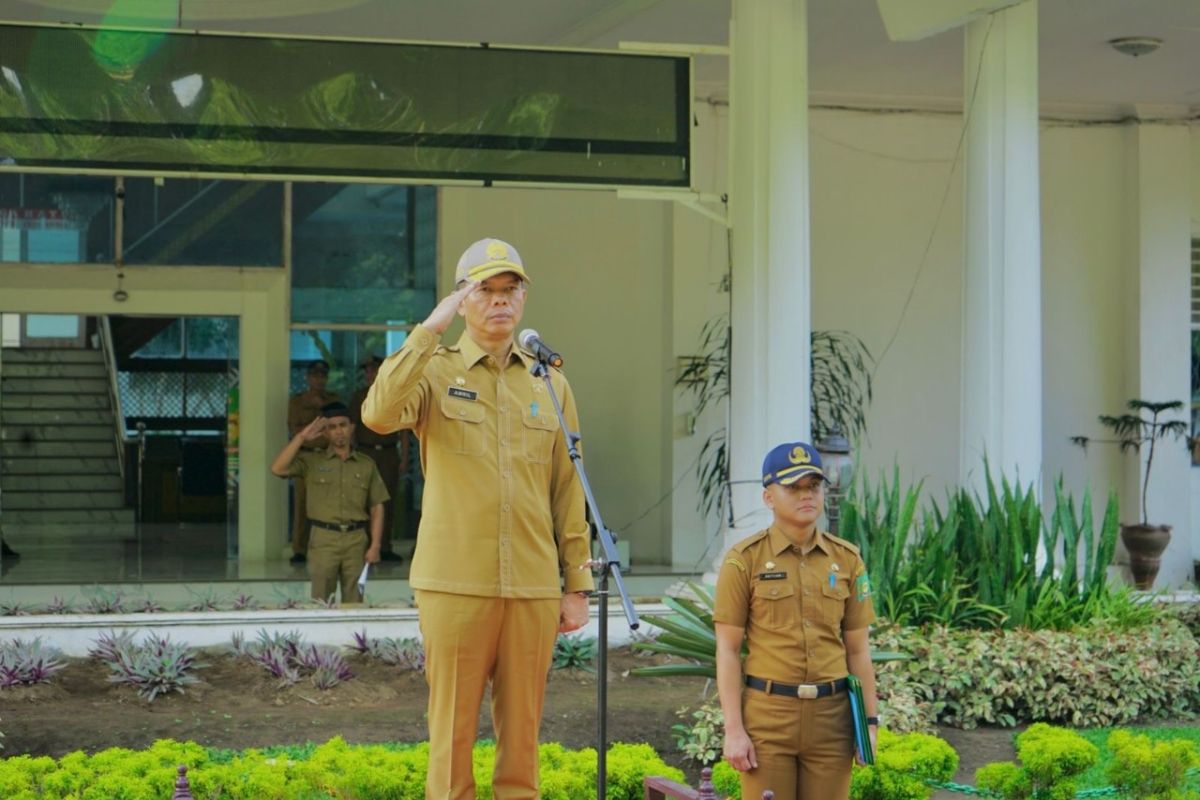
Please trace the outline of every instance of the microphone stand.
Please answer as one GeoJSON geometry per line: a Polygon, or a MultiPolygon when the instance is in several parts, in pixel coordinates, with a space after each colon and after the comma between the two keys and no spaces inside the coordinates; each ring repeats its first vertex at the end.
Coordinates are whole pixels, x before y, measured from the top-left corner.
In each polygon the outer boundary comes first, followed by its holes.
{"type": "Polygon", "coordinates": [[[548,365],[538,358],[530,372],[544,381],[565,438],[571,462],[581,482],[587,505],[594,521],[601,552],[598,559],[589,560],[587,565],[599,571],[599,587],[595,594],[599,599],[597,670],[597,800],[606,800],[607,729],[606,725],[607,709],[608,617],[609,575],[614,579],[627,621],[631,630],[636,630],[640,623],[622,578],[619,557],[615,544],[616,535],[605,526],[590,486],[578,446],[582,434],[568,429],[560,402],[553,388],[548,365]]]}

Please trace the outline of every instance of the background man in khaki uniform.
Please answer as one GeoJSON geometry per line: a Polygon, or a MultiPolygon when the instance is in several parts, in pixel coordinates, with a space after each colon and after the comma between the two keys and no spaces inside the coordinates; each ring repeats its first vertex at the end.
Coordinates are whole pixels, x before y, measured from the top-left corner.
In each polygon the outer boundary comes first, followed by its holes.
{"type": "Polygon", "coordinates": [[[354,424],[354,435],[357,448],[374,460],[389,496],[384,505],[383,537],[381,561],[402,561],[402,557],[392,550],[392,538],[394,534],[395,509],[398,501],[398,486],[402,468],[407,465],[408,434],[404,432],[380,434],[361,424],[361,408],[370,387],[374,382],[383,359],[373,354],[363,364],[367,384],[355,390],[350,403],[351,420],[354,424]]]}
{"type": "MultiPolygon", "coordinates": [[[[290,436],[295,436],[320,415],[323,406],[341,399],[336,393],[326,391],[330,365],[325,360],[315,360],[306,369],[307,390],[289,397],[287,424],[290,436]]],[[[309,529],[307,516],[306,487],[303,477],[296,477],[293,481],[293,520],[291,538],[293,554],[290,560],[293,564],[305,563],[309,537],[309,529]]],[[[327,449],[329,442],[325,437],[321,436],[303,445],[304,449],[314,451],[327,449]]]]}
{"type": "MultiPolygon", "coordinates": [[[[514,345],[514,332],[524,309],[527,277],[518,252],[502,240],[486,239],[471,245],[457,264],[456,291],[444,298],[397,352],[386,358],[361,410],[364,423],[381,433],[413,428],[418,435],[425,482],[422,516],[410,579],[418,603],[429,687],[430,754],[426,798],[461,800],[475,797],[471,758],[483,693],[490,679],[497,748],[492,791],[497,800],[538,797],[537,745],[545,688],[556,634],[581,628],[588,616],[586,593],[594,586],[586,564],[590,556],[584,497],[542,380],[530,374],[532,357],[514,345]],[[437,342],[456,314],[464,317],[467,329],[454,346],[439,346],[437,342]]],[[[564,375],[552,369],[551,382],[561,401],[567,425],[577,429],[576,403],[564,375]]]]}
{"type": "Polygon", "coordinates": [[[388,495],[374,461],[351,447],[354,427],[347,406],[338,401],[323,406],[320,415],[297,433],[275,458],[270,470],[277,476],[298,478],[308,482],[307,511],[312,530],[309,546],[308,567],[312,581],[311,593],[315,599],[326,600],[335,594],[340,578],[342,603],[361,603],[362,599],[357,583],[363,564],[379,562],[384,515],[383,505],[388,495]],[[304,445],[326,439],[329,443],[325,450],[303,450],[304,445]]]}
{"type": "Polygon", "coordinates": [[[875,619],[866,569],[855,545],[816,528],[824,507],[824,475],[819,454],[809,443],[782,444],[767,454],[763,467],[764,503],[773,511],[773,525],[739,542],[727,553],[719,573],[715,610],[718,690],[725,721],[724,758],[741,773],[742,797],[756,798],[769,788],[778,800],[846,800],[855,745],[845,678],[849,673],[860,678],[873,748],[878,723],[875,679],[868,639],[868,627],[875,619]],[[743,641],[749,645],[743,672],[740,654],[743,641]]]}

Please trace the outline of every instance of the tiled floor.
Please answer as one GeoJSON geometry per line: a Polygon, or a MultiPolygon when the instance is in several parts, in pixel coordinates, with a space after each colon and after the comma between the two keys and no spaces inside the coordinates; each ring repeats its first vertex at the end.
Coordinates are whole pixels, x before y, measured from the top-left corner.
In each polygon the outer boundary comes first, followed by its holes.
{"type": "MultiPolygon", "coordinates": [[[[67,583],[98,584],[160,582],[216,582],[246,580],[288,581],[308,579],[304,565],[291,565],[286,558],[246,568],[247,574],[240,574],[238,559],[226,557],[226,532],[223,525],[194,525],[151,524],[143,526],[140,534],[133,528],[122,530],[102,527],[65,534],[60,530],[52,536],[39,536],[25,527],[18,535],[6,536],[7,543],[20,554],[20,558],[0,560],[0,585],[67,583]]],[[[408,559],[403,563],[383,562],[372,571],[379,578],[408,578],[408,559]]]]}

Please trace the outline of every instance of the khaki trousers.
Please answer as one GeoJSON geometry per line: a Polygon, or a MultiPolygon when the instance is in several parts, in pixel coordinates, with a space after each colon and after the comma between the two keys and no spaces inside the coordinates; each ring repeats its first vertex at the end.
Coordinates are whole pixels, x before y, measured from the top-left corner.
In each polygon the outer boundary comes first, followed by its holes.
{"type": "Polygon", "coordinates": [[[479,726],[479,713],[485,688],[491,681],[491,710],[497,745],[492,794],[496,800],[532,800],[538,797],[538,741],[547,676],[551,664],[560,611],[560,599],[512,599],[451,594],[419,590],[414,591],[425,650],[425,674],[430,690],[428,717],[430,747],[426,800],[472,800],[476,797],[471,754],[479,726]]]}
{"type": "Polygon", "coordinates": [[[311,580],[311,594],[314,599],[325,600],[336,593],[340,580],[341,590],[341,603],[362,603],[362,598],[356,583],[365,562],[365,554],[368,543],[368,534],[363,530],[347,532],[333,531],[313,526],[309,543],[307,565],[311,580]]]}
{"type": "Polygon", "coordinates": [[[771,790],[776,800],[847,800],[854,754],[853,732],[848,696],[845,691],[824,698],[805,699],[771,694],[745,687],[742,700],[744,725],[755,749],[758,768],[741,774],[742,797],[747,800],[759,800],[764,790],[771,790]]]}
{"type": "Polygon", "coordinates": [[[293,552],[297,554],[304,554],[308,551],[309,537],[309,527],[307,514],[306,493],[306,486],[303,477],[293,477],[293,503],[292,507],[293,517],[291,540],[293,552]]]}

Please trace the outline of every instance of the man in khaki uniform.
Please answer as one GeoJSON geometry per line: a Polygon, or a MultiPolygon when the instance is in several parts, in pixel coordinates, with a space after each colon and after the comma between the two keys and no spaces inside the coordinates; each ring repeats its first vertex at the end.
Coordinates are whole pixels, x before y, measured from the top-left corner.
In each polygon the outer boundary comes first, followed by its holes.
{"type": "Polygon", "coordinates": [[[309,545],[308,567],[312,581],[311,594],[317,600],[329,600],[336,592],[340,578],[342,603],[361,603],[362,599],[357,582],[364,564],[379,562],[383,525],[383,504],[389,497],[374,461],[351,447],[354,427],[347,407],[340,401],[323,406],[320,415],[295,435],[276,457],[271,467],[273,475],[305,480],[308,484],[306,509],[312,529],[309,545]],[[305,445],[324,439],[330,443],[325,450],[304,449],[305,445]]]}
{"type": "MultiPolygon", "coordinates": [[[[287,424],[290,436],[295,436],[314,420],[320,417],[321,407],[341,399],[336,393],[326,391],[330,365],[326,361],[318,359],[312,362],[306,370],[307,390],[289,397],[287,424]]],[[[302,476],[293,479],[293,521],[291,537],[293,555],[290,560],[293,564],[305,564],[309,538],[309,529],[307,515],[306,486],[302,476]]],[[[303,449],[311,451],[325,450],[330,442],[322,436],[303,444],[303,449]]]]}
{"type": "MultiPolygon", "coordinates": [[[[466,250],[456,267],[457,290],[443,299],[425,321],[414,329],[401,349],[386,359],[361,411],[364,423],[380,433],[412,428],[417,433],[425,479],[422,516],[410,579],[419,609],[429,687],[430,754],[426,798],[461,800],[475,797],[471,758],[483,693],[490,679],[493,723],[498,743],[492,789],[497,800],[538,797],[538,738],[545,687],[556,634],[581,628],[588,618],[586,593],[593,588],[584,497],[543,381],[529,373],[533,358],[513,343],[526,298],[527,275],[516,249],[501,240],[483,239],[466,250]],[[455,345],[439,346],[438,341],[456,314],[465,317],[466,329],[455,345]]],[[[564,375],[552,369],[551,379],[569,426],[577,430],[576,404],[564,375]]]]}
{"type": "Polygon", "coordinates": [[[718,690],[725,721],[724,759],[741,772],[742,798],[756,798],[769,788],[778,800],[846,800],[855,746],[845,677],[850,673],[860,678],[873,748],[878,723],[875,679],[868,639],[868,627],[875,619],[866,569],[856,546],[816,528],[824,507],[824,475],[819,454],[809,443],[782,444],[768,453],[763,466],[763,498],[774,517],[772,526],[741,541],[728,551],[719,573],[715,609],[718,690]],[[743,670],[740,654],[744,640],[749,646],[743,670]]]}
{"type": "Polygon", "coordinates": [[[408,432],[398,432],[379,434],[361,424],[361,408],[370,387],[375,381],[382,358],[373,354],[363,364],[367,386],[358,388],[352,396],[350,406],[351,419],[353,424],[356,447],[374,460],[389,495],[388,499],[384,504],[383,541],[381,556],[382,561],[402,561],[402,557],[392,550],[392,541],[399,480],[403,465],[407,466],[408,432]]]}

